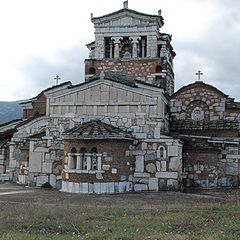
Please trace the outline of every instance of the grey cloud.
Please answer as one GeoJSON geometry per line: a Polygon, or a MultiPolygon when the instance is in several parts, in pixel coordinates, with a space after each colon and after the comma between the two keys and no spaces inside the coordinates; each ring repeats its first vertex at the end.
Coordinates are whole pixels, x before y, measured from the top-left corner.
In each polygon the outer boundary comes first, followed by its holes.
{"type": "Polygon", "coordinates": [[[80,46],[75,46],[70,49],[64,49],[57,51],[55,57],[57,61],[53,62],[46,58],[35,56],[30,57],[23,62],[20,68],[20,72],[24,73],[24,78],[26,85],[19,91],[15,94],[24,99],[29,98],[37,94],[43,90],[56,84],[54,78],[58,74],[61,78],[60,83],[66,81],[70,81],[74,84],[79,83],[84,81],[84,60],[87,56],[88,52],[80,46]]]}
{"type": "Polygon", "coordinates": [[[195,72],[200,68],[201,70],[206,69],[206,70],[202,79],[206,82],[215,86],[215,87],[239,101],[240,99],[239,93],[240,87],[239,77],[240,73],[239,61],[240,55],[240,16],[235,7],[240,7],[240,3],[237,3],[233,6],[226,5],[226,2],[220,1],[218,7],[220,9],[224,7],[222,17],[203,33],[201,37],[194,41],[190,39],[183,39],[185,40],[177,39],[175,41],[175,48],[178,54],[175,61],[176,77],[176,87],[180,88],[183,84],[187,84],[196,80],[195,72]]]}

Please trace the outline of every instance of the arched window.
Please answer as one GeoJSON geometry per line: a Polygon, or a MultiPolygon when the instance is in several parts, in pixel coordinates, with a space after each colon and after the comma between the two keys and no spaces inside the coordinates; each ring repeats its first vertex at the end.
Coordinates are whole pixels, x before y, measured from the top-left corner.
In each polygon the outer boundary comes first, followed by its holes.
{"type": "Polygon", "coordinates": [[[164,159],[164,148],[162,147],[161,146],[159,150],[160,152],[160,160],[164,159]]]}
{"type": "Polygon", "coordinates": [[[200,110],[199,109],[195,109],[193,112],[193,116],[192,114],[193,120],[198,121],[202,120],[202,115],[200,110]]]}
{"type": "Polygon", "coordinates": [[[87,156],[86,155],[87,151],[85,147],[81,147],[80,151],[78,152],[82,154],[82,164],[81,168],[85,170],[87,170],[87,156]]]}
{"type": "Polygon", "coordinates": [[[72,153],[76,153],[77,152],[75,147],[73,147],[70,152],[72,153]]]}
{"type": "Polygon", "coordinates": [[[158,73],[161,73],[162,69],[163,68],[159,65],[157,65],[155,70],[157,74],[158,73]]]}
{"type": "Polygon", "coordinates": [[[84,169],[87,170],[87,159],[85,153],[87,152],[86,148],[82,147],[81,147],[80,151],[78,152],[82,154],[81,157],[82,161],[81,159],[80,165],[80,169],[84,169]]]}
{"type": "Polygon", "coordinates": [[[93,67],[92,66],[89,70],[89,74],[93,74],[93,76],[96,72],[96,69],[93,67]]]}
{"type": "Polygon", "coordinates": [[[87,152],[86,148],[82,147],[79,152],[80,153],[86,154],[85,153],[87,152]]]}
{"type": "Polygon", "coordinates": [[[91,153],[97,153],[98,152],[96,147],[94,147],[91,149],[91,153]]]}
{"type": "Polygon", "coordinates": [[[72,159],[70,166],[71,169],[76,169],[77,163],[77,156],[74,154],[77,152],[75,147],[74,147],[71,149],[72,159]]]}
{"type": "Polygon", "coordinates": [[[97,170],[97,166],[98,168],[97,163],[97,148],[95,147],[94,146],[91,150],[92,155],[91,158],[91,169],[93,170],[97,170]]]}

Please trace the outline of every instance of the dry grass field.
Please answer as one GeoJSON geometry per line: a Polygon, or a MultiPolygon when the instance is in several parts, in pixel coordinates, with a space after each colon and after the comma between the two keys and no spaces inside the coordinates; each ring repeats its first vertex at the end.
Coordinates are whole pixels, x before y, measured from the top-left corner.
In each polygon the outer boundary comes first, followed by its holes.
{"type": "Polygon", "coordinates": [[[239,189],[228,189],[216,191],[197,191],[193,193],[170,192],[114,194],[110,195],[72,194],[60,192],[56,190],[31,188],[8,183],[0,183],[0,239],[8,240],[49,239],[94,239],[98,240],[105,239],[134,239],[138,240],[147,239],[182,239],[240,239],[240,204],[238,200],[239,189]]]}

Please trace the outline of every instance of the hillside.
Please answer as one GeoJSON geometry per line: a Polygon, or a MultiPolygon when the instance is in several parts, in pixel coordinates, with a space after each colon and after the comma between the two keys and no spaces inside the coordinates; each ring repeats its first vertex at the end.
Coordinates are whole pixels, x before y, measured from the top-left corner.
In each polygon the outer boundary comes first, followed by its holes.
{"type": "Polygon", "coordinates": [[[12,120],[21,118],[22,114],[22,112],[21,108],[19,104],[20,101],[14,101],[10,102],[0,101],[0,124],[7,122],[12,120]]]}

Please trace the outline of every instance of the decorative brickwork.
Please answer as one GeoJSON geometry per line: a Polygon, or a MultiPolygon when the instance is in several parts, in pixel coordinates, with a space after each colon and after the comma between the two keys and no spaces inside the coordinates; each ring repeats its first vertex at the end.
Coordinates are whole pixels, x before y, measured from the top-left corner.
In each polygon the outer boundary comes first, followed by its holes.
{"type": "Polygon", "coordinates": [[[240,164],[238,159],[240,158],[239,140],[240,126],[239,117],[240,112],[239,104],[235,102],[217,89],[207,84],[198,81],[182,88],[173,95],[171,101],[171,112],[172,116],[171,125],[171,131],[173,136],[180,138],[183,142],[183,183],[185,187],[199,187],[206,188],[238,186],[239,170],[240,164]]]}

